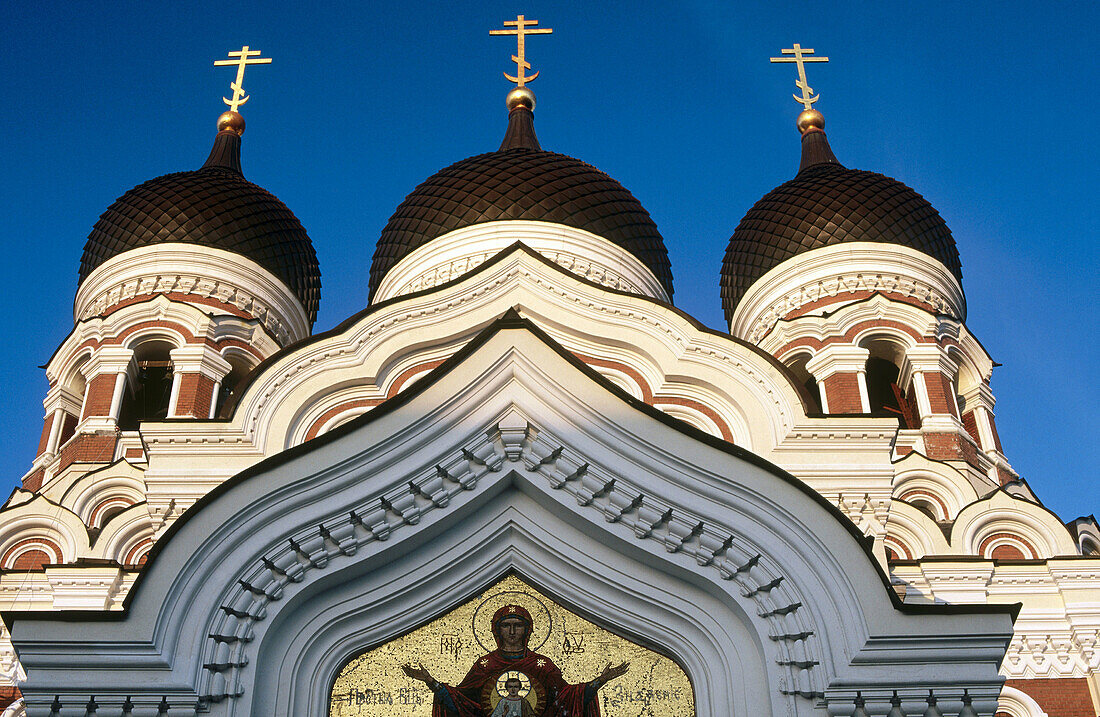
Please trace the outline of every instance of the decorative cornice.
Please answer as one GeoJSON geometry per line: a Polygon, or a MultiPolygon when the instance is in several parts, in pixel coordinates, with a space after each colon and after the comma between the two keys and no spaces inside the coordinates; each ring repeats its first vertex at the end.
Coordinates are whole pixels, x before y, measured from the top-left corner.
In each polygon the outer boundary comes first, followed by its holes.
{"type": "Polygon", "coordinates": [[[792,257],[771,270],[753,284],[737,306],[730,324],[730,333],[756,344],[782,319],[805,305],[847,293],[864,292],[881,292],[912,298],[958,320],[965,319],[965,297],[957,280],[942,264],[925,254],[903,246],[873,242],[853,242],[820,248],[792,257]]]}
{"type": "Polygon", "coordinates": [[[658,541],[667,552],[691,554],[698,565],[739,586],[741,596],[755,605],[756,616],[766,623],[784,675],[780,680],[782,694],[810,699],[822,698],[825,679],[820,670],[821,650],[812,616],[801,609],[807,600],[771,558],[747,536],[734,534],[729,527],[709,523],[680,505],[644,493],[627,478],[611,474],[543,432],[513,409],[487,431],[481,431],[454,455],[385,494],[300,531],[240,573],[207,631],[199,700],[209,703],[243,695],[236,672],[250,662],[249,652],[256,625],[267,618],[269,605],[282,599],[285,591],[312,571],[323,571],[342,556],[351,556],[366,543],[388,540],[396,532],[419,523],[427,512],[447,509],[458,494],[475,489],[482,478],[511,469],[541,480],[546,487],[571,494],[581,507],[600,514],[605,521],[629,526],[638,540],[658,541]]]}
{"type": "Polygon", "coordinates": [[[284,346],[309,335],[311,325],[297,296],[280,280],[261,266],[240,255],[209,247],[186,244],[163,243],[131,250],[112,258],[95,269],[80,285],[74,304],[74,319],[78,322],[101,315],[113,306],[136,297],[157,294],[180,294],[213,299],[231,306],[260,321],[284,346]]]}
{"type": "Polygon", "coordinates": [[[669,300],[665,290],[649,270],[633,255],[608,240],[581,229],[548,222],[528,221],[495,221],[462,228],[434,239],[410,253],[387,272],[376,293],[374,303],[398,296],[431,288],[457,278],[478,266],[512,244],[521,242],[576,275],[611,288],[648,296],[663,301],[669,300]]]}

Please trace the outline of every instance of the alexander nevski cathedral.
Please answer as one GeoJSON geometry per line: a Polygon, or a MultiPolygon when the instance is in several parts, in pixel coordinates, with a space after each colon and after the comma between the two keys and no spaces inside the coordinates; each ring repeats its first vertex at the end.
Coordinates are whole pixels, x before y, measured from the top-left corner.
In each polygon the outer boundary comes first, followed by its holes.
{"type": "Polygon", "coordinates": [[[331,330],[314,334],[322,281],[313,245],[293,211],[242,173],[242,77],[261,54],[246,47],[218,63],[237,67],[232,98],[203,165],[154,178],[122,194],[94,223],[80,259],[73,328],[44,367],[49,383],[38,455],[0,512],[0,660],[4,716],[365,715],[481,716],[1076,717],[1100,715],[1100,531],[1092,516],[1064,523],[1042,504],[1008,462],[994,419],[993,360],[968,328],[960,253],[945,221],[916,190],[879,173],[849,168],[830,145],[804,73],[813,51],[794,46],[775,59],[796,64],[804,109],[797,119],[802,148],[773,148],[790,159],[791,178],[752,204],[732,232],[714,297],[724,306],[729,331],[709,330],[673,305],[673,273],[659,228],[626,188],[593,166],[540,145],[523,38],[549,31],[520,15],[499,31],[519,41],[501,146],[447,166],[410,191],[377,238],[366,307],[331,330]]]}

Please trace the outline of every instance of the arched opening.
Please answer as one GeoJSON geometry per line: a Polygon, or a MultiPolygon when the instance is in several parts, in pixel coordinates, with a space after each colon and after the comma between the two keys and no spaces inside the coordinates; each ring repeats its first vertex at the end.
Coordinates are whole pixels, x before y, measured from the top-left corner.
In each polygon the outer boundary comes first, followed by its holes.
{"type": "Polygon", "coordinates": [[[227,406],[231,404],[231,400],[235,398],[243,380],[251,371],[254,365],[250,357],[234,352],[228,352],[223,356],[232,366],[230,371],[222,380],[217,394],[214,415],[220,417],[224,417],[227,406]]]}
{"type": "Polygon", "coordinates": [[[869,349],[870,355],[867,361],[865,374],[870,412],[874,414],[885,414],[897,417],[901,421],[901,428],[920,428],[919,416],[912,402],[906,392],[901,386],[902,380],[900,368],[904,360],[904,349],[893,340],[881,338],[874,338],[863,343],[863,348],[869,349]]]}
{"type": "Polygon", "coordinates": [[[151,340],[138,345],[134,350],[133,369],[129,375],[131,381],[127,391],[124,395],[118,418],[118,425],[121,430],[136,430],[142,421],[164,419],[168,414],[168,409],[171,398],[173,374],[170,352],[175,346],[165,340],[151,340]]]}
{"type": "Polygon", "coordinates": [[[805,388],[813,403],[813,408],[818,412],[822,411],[819,386],[815,378],[807,369],[807,364],[811,357],[809,353],[800,353],[788,358],[784,363],[794,375],[797,381],[805,388]]]}
{"type": "Polygon", "coordinates": [[[964,394],[969,392],[983,381],[977,369],[954,347],[949,347],[948,356],[956,361],[958,368],[951,381],[959,417],[961,417],[969,411],[975,410],[976,406],[968,406],[964,394]]]}
{"type": "Polygon", "coordinates": [[[1081,542],[1081,551],[1082,555],[1091,556],[1100,556],[1100,546],[1094,541],[1085,537],[1081,542]]]}
{"type": "Polygon", "coordinates": [[[936,507],[931,500],[922,498],[914,498],[909,501],[913,507],[929,517],[934,521],[939,521],[936,511],[936,507]]]}

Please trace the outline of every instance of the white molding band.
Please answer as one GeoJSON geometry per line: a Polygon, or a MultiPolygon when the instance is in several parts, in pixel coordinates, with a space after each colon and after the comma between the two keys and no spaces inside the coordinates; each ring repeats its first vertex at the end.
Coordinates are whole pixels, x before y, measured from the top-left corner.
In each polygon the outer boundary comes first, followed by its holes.
{"type": "Polygon", "coordinates": [[[129,250],[101,264],[79,286],[74,303],[74,320],[78,322],[97,316],[118,303],[135,297],[160,293],[178,293],[211,298],[236,307],[264,324],[284,345],[307,337],[311,331],[311,324],[299,299],[281,280],[258,264],[238,254],[210,247],[180,243],[161,243],[129,250]]]}
{"type": "Polygon", "coordinates": [[[943,264],[924,253],[904,246],[875,242],[852,242],[815,249],[788,259],[772,269],[754,283],[738,303],[730,323],[730,330],[733,335],[755,343],[765,336],[779,320],[807,304],[848,292],[877,291],[909,296],[933,307],[936,311],[960,320],[965,319],[966,305],[961,285],[943,264]]]}
{"type": "Polygon", "coordinates": [[[462,228],[434,239],[410,253],[389,270],[378,287],[373,303],[430,288],[454,279],[471,270],[516,242],[521,242],[577,275],[605,286],[666,301],[670,300],[661,284],[643,263],[625,250],[609,241],[585,230],[554,223],[535,221],[494,221],[462,228]]]}

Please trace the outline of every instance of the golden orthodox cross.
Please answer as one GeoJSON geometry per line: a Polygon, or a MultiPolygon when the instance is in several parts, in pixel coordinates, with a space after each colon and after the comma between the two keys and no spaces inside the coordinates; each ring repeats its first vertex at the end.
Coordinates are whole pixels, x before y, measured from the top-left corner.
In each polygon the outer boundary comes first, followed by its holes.
{"type": "Polygon", "coordinates": [[[538,77],[538,70],[533,75],[525,76],[525,70],[531,69],[531,65],[525,60],[525,35],[553,33],[551,28],[527,29],[532,28],[538,24],[538,20],[526,20],[524,15],[518,15],[516,20],[502,22],[506,26],[512,26],[516,29],[491,30],[489,35],[517,35],[517,54],[511,58],[517,65],[517,76],[510,76],[505,71],[504,76],[509,80],[516,83],[517,87],[524,87],[526,82],[532,81],[538,77]]]}
{"type": "Polygon", "coordinates": [[[244,93],[242,84],[246,65],[257,64],[268,64],[272,63],[272,58],[260,58],[261,51],[250,50],[249,46],[243,46],[241,50],[228,52],[228,56],[235,59],[214,61],[214,66],[237,66],[237,73],[235,82],[230,83],[233,91],[233,96],[231,100],[223,97],[223,101],[228,105],[231,111],[236,112],[239,106],[247,102],[250,97],[244,93]]]}
{"type": "Polygon", "coordinates": [[[811,62],[828,62],[828,57],[809,57],[814,53],[814,49],[803,48],[796,42],[791,49],[780,49],[785,57],[773,57],[769,59],[773,63],[796,63],[799,77],[795,84],[802,90],[802,96],[793,95],[794,99],[802,104],[806,110],[811,109],[813,103],[819,99],[820,95],[813,95],[813,90],[808,84],[806,77],[804,63],[811,62]]]}

